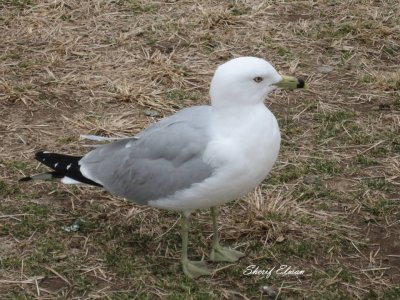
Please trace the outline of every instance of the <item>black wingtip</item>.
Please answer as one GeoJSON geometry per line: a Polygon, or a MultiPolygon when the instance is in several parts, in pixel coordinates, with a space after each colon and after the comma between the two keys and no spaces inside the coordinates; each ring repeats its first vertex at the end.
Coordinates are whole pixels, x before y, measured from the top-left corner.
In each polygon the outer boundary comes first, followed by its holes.
{"type": "Polygon", "coordinates": [[[43,180],[50,180],[54,178],[59,178],[68,177],[82,183],[84,183],[96,186],[102,186],[86,177],[80,172],[80,167],[79,162],[82,156],[75,156],[53,153],[41,150],[35,153],[35,159],[37,160],[55,171],[45,173],[47,175],[39,176],[34,175],[30,177],[34,180],[38,179],[43,180]]]}
{"type": "Polygon", "coordinates": [[[39,161],[41,161],[44,157],[45,152],[41,150],[39,152],[38,150],[35,154],[35,159],[39,161]]]}

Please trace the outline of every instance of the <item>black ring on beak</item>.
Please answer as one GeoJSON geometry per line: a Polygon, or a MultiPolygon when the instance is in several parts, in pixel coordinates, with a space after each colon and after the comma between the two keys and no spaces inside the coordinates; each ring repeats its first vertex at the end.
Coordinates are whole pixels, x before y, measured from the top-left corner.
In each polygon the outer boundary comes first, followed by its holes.
{"type": "Polygon", "coordinates": [[[305,81],[302,79],[298,79],[297,88],[304,88],[305,84],[305,81]]]}

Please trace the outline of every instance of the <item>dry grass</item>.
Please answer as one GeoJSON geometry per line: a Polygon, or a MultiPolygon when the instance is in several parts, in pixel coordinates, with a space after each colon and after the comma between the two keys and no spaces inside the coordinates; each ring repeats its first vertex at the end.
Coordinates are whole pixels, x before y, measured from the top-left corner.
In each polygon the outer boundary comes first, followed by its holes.
{"type": "MultiPolygon", "coordinates": [[[[86,299],[268,299],[399,299],[400,265],[399,221],[400,161],[400,94],[399,90],[400,32],[398,0],[323,1],[152,1],[2,0],[0,4],[0,131],[2,138],[0,149],[0,299],[53,299],[57,298],[86,299]],[[268,103],[280,122],[283,138],[280,159],[271,175],[255,193],[222,208],[221,231],[224,243],[244,249],[248,256],[236,264],[216,264],[211,267],[218,270],[213,277],[192,281],[185,278],[179,269],[180,239],[176,226],[177,214],[132,205],[93,188],[67,187],[54,183],[18,184],[17,179],[40,168],[32,159],[35,150],[44,149],[81,154],[86,150],[78,134],[132,135],[154,121],[154,114],[159,118],[183,107],[208,102],[208,85],[215,66],[239,54],[266,57],[282,72],[307,77],[311,87],[308,91],[274,94],[268,103]],[[283,264],[306,270],[300,277],[274,275],[267,279],[256,276],[244,276],[243,271],[251,263],[266,269],[283,264]],[[60,228],[82,220],[80,232],[68,233],[60,228]]],[[[211,227],[209,212],[198,212],[190,238],[192,255],[198,257],[209,252],[211,227]]]]}

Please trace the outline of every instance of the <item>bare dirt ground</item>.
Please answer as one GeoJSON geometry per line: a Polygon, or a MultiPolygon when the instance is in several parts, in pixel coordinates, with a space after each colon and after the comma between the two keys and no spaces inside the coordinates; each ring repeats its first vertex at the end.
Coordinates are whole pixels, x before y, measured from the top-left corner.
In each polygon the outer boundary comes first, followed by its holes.
{"type": "MultiPolygon", "coordinates": [[[[0,299],[325,299],[400,299],[400,204],[400,11],[397,0],[321,1],[203,1],[1,0],[0,5],[0,267],[0,299]],[[47,169],[33,161],[34,152],[40,149],[75,154],[84,154],[86,141],[79,140],[79,134],[133,135],[152,122],[183,107],[208,103],[208,85],[215,67],[229,59],[242,54],[267,58],[282,73],[307,78],[310,87],[308,91],[277,92],[266,102],[280,122],[283,140],[279,161],[266,181],[251,195],[222,207],[221,232],[223,243],[246,252],[247,256],[236,264],[210,264],[216,274],[195,281],[185,278],[180,268],[179,214],[135,205],[112,197],[98,189],[40,182],[20,184],[18,178],[47,169]],[[286,265],[305,272],[299,276],[272,273],[271,277],[242,274],[250,264],[265,270],[286,265]],[[80,219],[80,231],[68,233],[65,228],[80,219]]],[[[195,213],[190,239],[190,252],[193,258],[207,257],[210,248],[211,228],[209,211],[195,213]]]]}

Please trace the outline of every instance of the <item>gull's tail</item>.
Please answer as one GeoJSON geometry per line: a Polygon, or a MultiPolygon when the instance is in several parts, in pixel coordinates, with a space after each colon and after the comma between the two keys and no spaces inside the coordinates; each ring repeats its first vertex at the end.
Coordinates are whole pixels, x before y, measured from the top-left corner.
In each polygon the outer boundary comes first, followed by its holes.
{"type": "Polygon", "coordinates": [[[38,174],[30,176],[20,179],[20,181],[39,180],[50,180],[60,178],[63,183],[70,184],[78,184],[83,183],[96,186],[101,186],[101,185],[87,178],[80,172],[80,167],[79,162],[83,156],[73,156],[54,153],[50,153],[45,151],[40,151],[35,154],[35,159],[54,170],[54,171],[38,174]]]}

